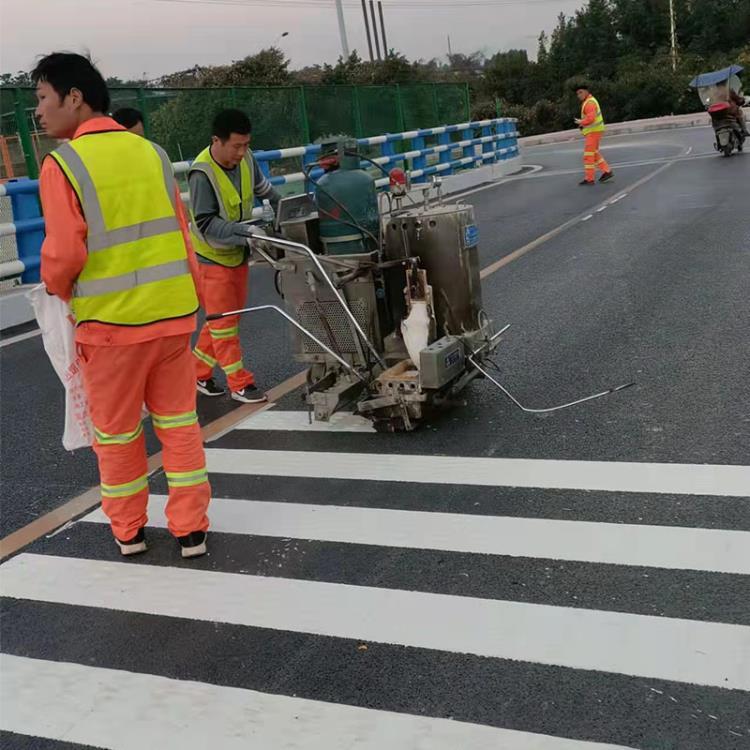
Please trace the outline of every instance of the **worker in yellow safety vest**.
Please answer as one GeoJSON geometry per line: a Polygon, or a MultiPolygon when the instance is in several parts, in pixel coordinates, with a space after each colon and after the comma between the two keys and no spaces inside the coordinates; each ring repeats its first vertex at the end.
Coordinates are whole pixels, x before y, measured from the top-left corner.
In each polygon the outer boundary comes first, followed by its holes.
{"type": "Polygon", "coordinates": [[[39,185],[46,232],[41,252],[41,275],[48,292],[70,302],[76,326],[75,338],[94,434],[93,448],[98,459],[102,505],[122,555],[145,552],[149,474],[142,417],[144,403],[150,413],[154,430],[163,447],[163,465],[169,492],[166,513],[169,529],[180,543],[182,558],[205,554],[210,490],[200,428],[198,423],[190,338],[196,326],[198,299],[196,288],[197,264],[190,242],[188,223],[168,156],[160,147],[130,132],[104,114],[109,106],[109,94],[104,79],[88,58],[72,53],[54,53],[40,60],[32,74],[38,99],[36,114],[44,130],[54,139],[68,139],[43,161],[39,185]]]}
{"type": "Polygon", "coordinates": [[[605,124],[600,105],[597,100],[584,85],[576,85],[576,95],[582,106],[580,118],[576,118],[575,122],[579,127],[584,138],[584,178],[579,184],[583,186],[593,185],[597,168],[602,172],[599,182],[605,182],[613,178],[613,173],[599,149],[602,136],[605,130],[605,124]]]}
{"type": "MultiPolygon", "coordinates": [[[[258,229],[246,222],[252,218],[254,199],[267,200],[275,207],[280,197],[260,169],[249,148],[251,137],[251,123],[245,112],[229,108],[218,113],[212,122],[212,143],[200,153],[191,164],[188,177],[194,247],[199,261],[201,304],[208,315],[245,308],[248,290],[248,237],[258,233],[258,229]]],[[[230,316],[207,322],[202,329],[194,350],[196,362],[196,386],[199,393],[210,397],[221,396],[226,391],[213,380],[213,370],[217,365],[223,370],[233,399],[245,403],[264,402],[267,396],[256,386],[253,373],[245,368],[239,337],[239,316],[230,316]]]]}

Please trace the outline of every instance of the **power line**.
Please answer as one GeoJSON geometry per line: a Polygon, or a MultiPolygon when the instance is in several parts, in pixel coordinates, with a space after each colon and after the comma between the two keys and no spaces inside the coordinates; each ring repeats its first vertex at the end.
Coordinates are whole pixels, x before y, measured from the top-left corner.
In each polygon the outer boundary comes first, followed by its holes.
{"type": "MultiPolygon", "coordinates": [[[[574,3],[580,5],[582,0],[461,0],[460,4],[453,0],[431,0],[423,2],[416,0],[395,0],[391,2],[385,0],[384,5],[391,11],[423,9],[430,10],[437,8],[447,8],[459,11],[467,7],[475,8],[526,5],[530,4],[545,5],[558,5],[562,2],[574,3]]],[[[268,7],[275,8],[322,8],[331,5],[331,0],[151,0],[156,2],[201,6],[268,7]]],[[[342,6],[349,8],[354,8],[358,7],[355,0],[342,0],[342,6]]]]}

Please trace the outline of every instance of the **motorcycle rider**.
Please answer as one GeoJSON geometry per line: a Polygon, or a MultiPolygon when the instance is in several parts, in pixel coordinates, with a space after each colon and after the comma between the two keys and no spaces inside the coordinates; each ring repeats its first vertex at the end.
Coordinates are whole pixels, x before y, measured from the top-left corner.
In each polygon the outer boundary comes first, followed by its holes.
{"type": "Polygon", "coordinates": [[[747,129],[747,125],[744,113],[742,109],[745,103],[744,97],[732,89],[730,87],[729,92],[729,101],[730,107],[729,114],[736,119],[745,136],[750,136],[750,133],[747,129]]]}

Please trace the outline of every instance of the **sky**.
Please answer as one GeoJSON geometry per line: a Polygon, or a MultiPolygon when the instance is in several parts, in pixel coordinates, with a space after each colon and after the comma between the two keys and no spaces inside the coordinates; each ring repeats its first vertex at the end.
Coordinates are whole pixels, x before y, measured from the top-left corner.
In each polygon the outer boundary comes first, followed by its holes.
{"type": "MultiPolygon", "coordinates": [[[[151,79],[196,65],[228,64],[276,43],[292,61],[292,68],[335,61],[342,52],[334,0],[99,0],[0,0],[0,73],[31,69],[37,56],[60,49],[90,53],[106,76],[151,79]]],[[[453,52],[470,53],[479,50],[489,54],[511,48],[526,48],[534,56],[540,30],[551,31],[561,10],[569,15],[584,4],[584,0],[383,0],[388,45],[412,59],[446,56],[450,34],[453,52]]],[[[368,56],[360,0],[343,0],[349,48],[368,56]]]]}

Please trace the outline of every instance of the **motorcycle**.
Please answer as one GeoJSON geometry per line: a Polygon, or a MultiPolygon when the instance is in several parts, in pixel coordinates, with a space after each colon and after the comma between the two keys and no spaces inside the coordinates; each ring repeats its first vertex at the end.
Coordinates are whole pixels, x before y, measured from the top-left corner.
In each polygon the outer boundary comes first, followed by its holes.
{"type": "Polygon", "coordinates": [[[743,151],[746,134],[739,120],[734,114],[736,110],[736,101],[732,101],[730,92],[732,92],[744,102],[739,74],[744,70],[741,65],[732,65],[724,69],[698,75],[688,84],[696,90],[703,104],[710,116],[715,135],[715,149],[726,157],[731,156],[734,151],[743,151]]]}

